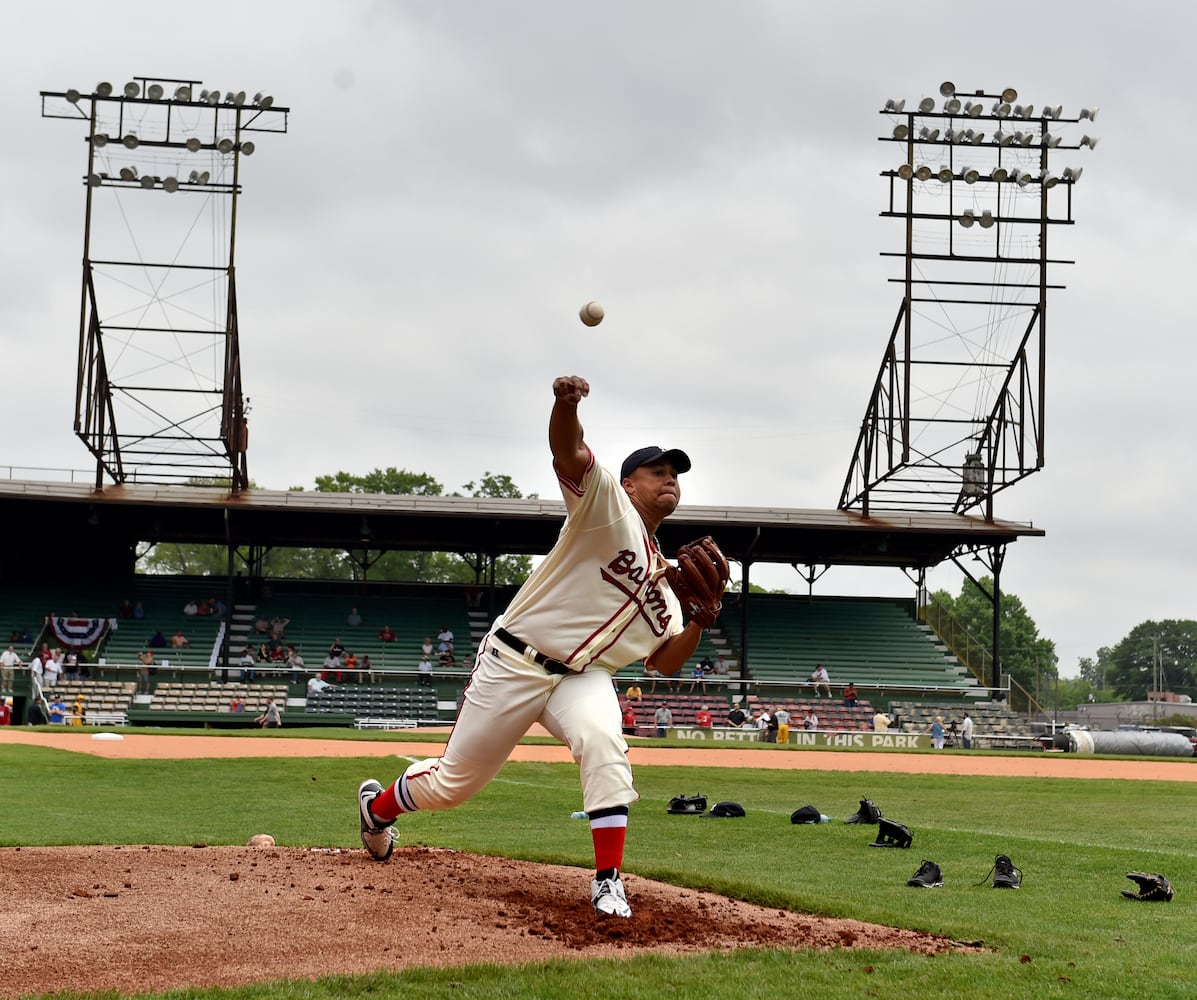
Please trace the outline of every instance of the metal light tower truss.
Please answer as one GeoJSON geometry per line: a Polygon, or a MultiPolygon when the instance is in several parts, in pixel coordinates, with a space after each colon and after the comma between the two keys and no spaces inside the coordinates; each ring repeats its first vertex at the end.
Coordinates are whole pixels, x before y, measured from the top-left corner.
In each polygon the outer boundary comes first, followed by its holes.
{"type": "Polygon", "coordinates": [[[288,112],[267,95],[201,90],[199,81],[137,76],[117,90],[104,81],[92,91],[41,92],[42,117],[81,121],[86,129],[85,211],[82,284],[74,429],[96,459],[96,489],[108,474],[113,482],[176,483],[226,481],[234,491],[247,488],[247,401],[242,394],[235,272],[236,227],[242,158],[254,152],[253,133],[286,132],[288,112]]]}
{"type": "Polygon", "coordinates": [[[1045,465],[1045,361],[1048,291],[1064,286],[1049,284],[1049,265],[1071,263],[1048,256],[1049,235],[1056,227],[1072,225],[1072,197],[1082,167],[1072,164],[1056,172],[1052,160],[1067,154],[1072,161],[1099,141],[1078,126],[1096,119],[1097,109],[1082,109],[1076,117],[1064,116],[1062,107],[1022,105],[1015,90],[963,95],[949,82],[940,86],[940,99],[925,97],[909,110],[904,100],[889,100],[882,111],[890,131],[879,138],[893,151],[891,168],[881,173],[888,181],[888,203],[881,216],[903,221],[904,247],[881,255],[900,259],[902,299],[869,401],[839,504],[839,509],[963,511],[983,504],[986,520],[992,520],[994,495],[1045,465]]]}

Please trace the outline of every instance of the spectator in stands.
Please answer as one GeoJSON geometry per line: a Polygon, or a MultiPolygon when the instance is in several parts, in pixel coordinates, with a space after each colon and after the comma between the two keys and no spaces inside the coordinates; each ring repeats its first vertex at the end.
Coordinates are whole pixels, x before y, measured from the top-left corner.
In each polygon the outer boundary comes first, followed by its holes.
{"type": "Polygon", "coordinates": [[[431,662],[428,656],[424,654],[418,664],[418,681],[421,686],[432,686],[433,670],[431,662]]]}
{"type": "Polygon", "coordinates": [[[341,670],[342,663],[340,655],[334,655],[330,647],[322,663],[322,669],[319,675],[323,680],[328,681],[335,679],[339,684],[343,679],[343,674],[341,670]]]}
{"type": "Polygon", "coordinates": [[[317,694],[334,686],[315,675],[307,681],[307,690],[309,694],[317,694]]]}
{"type": "Polygon", "coordinates": [[[820,688],[824,690],[826,698],[830,699],[832,697],[829,674],[825,667],[820,664],[810,676],[809,680],[811,681],[814,696],[818,696],[820,688]]]}
{"type": "Polygon", "coordinates": [[[340,637],[337,637],[329,647],[329,654],[339,659],[343,659],[345,652],[345,648],[340,637]]]}
{"type": "Polygon", "coordinates": [[[845,687],[843,691],[844,703],[845,707],[857,707],[858,693],[854,683],[850,681],[845,687]]]}
{"type": "Polygon", "coordinates": [[[932,744],[934,749],[939,750],[943,749],[945,744],[945,731],[942,716],[937,716],[928,731],[932,738],[932,744]]]}
{"type": "Polygon", "coordinates": [[[230,705],[230,711],[236,713],[245,711],[245,703],[244,698],[239,695],[235,695],[231,700],[230,705]]]}
{"type": "Polygon", "coordinates": [[[452,649],[447,649],[440,652],[438,656],[438,662],[440,667],[444,669],[455,668],[456,662],[452,649]]]}
{"type": "Polygon", "coordinates": [[[342,660],[342,667],[349,680],[354,683],[361,683],[361,677],[358,672],[359,668],[359,658],[353,653],[348,650],[342,660]]]}
{"type": "Polygon", "coordinates": [[[214,612],[214,598],[213,601],[200,603],[198,606],[196,614],[199,616],[212,616],[214,612]]]}
{"type": "Polygon", "coordinates": [[[184,615],[191,616],[196,616],[199,612],[199,608],[198,603],[193,599],[189,599],[183,607],[182,612],[184,615]]]}
{"type": "Polygon", "coordinates": [[[695,717],[696,725],[702,728],[711,728],[713,725],[713,717],[708,705],[704,704],[696,713],[695,717]]]}
{"type": "Polygon", "coordinates": [[[791,717],[789,712],[783,706],[776,709],[773,714],[777,727],[776,741],[780,744],[788,745],[789,739],[791,717]]]}
{"type": "Polygon", "coordinates": [[[972,747],[974,728],[974,722],[968,712],[964,712],[961,727],[961,744],[963,749],[971,749],[972,747]]]}
{"type": "Polygon", "coordinates": [[[20,657],[15,651],[15,645],[10,643],[5,651],[0,654],[0,690],[12,692],[14,688],[15,670],[23,664],[20,657]]]}
{"type": "Polygon", "coordinates": [[[141,602],[139,601],[134,604],[132,615],[133,619],[139,621],[144,619],[145,615],[145,611],[141,602]]]}
{"type": "Polygon", "coordinates": [[[882,733],[887,732],[891,723],[891,719],[884,713],[879,708],[873,717],[873,728],[874,732],[882,733]]]}
{"type": "Polygon", "coordinates": [[[362,617],[355,606],[353,607],[347,616],[346,621],[347,626],[353,628],[360,626],[362,623],[362,617]]]}
{"type": "Polygon", "coordinates": [[[641,687],[637,682],[632,682],[626,690],[626,698],[630,701],[638,703],[642,701],[643,695],[641,687]]]}
{"type": "Polygon", "coordinates": [[[63,679],[70,681],[75,681],[80,679],[79,668],[79,654],[74,648],[70,648],[66,653],[62,663],[63,667],[63,679]]]}
{"type": "Polygon", "coordinates": [[[730,671],[729,665],[723,655],[719,654],[716,659],[713,670],[713,673],[717,676],[728,676],[730,671]]]}
{"type": "Polygon", "coordinates": [[[150,647],[157,649],[164,648],[168,645],[168,641],[161,630],[157,630],[147,643],[150,647]]]}
{"type": "Polygon", "coordinates": [[[254,720],[259,727],[266,728],[277,728],[281,727],[281,711],[274,698],[268,697],[266,703],[266,707],[263,713],[254,720]]]}
{"type": "Polygon", "coordinates": [[[138,670],[137,689],[139,693],[149,693],[151,672],[156,670],[154,653],[152,649],[147,648],[138,654],[139,665],[138,670]]]}
{"type": "Polygon", "coordinates": [[[372,683],[375,679],[375,671],[369,655],[364,653],[359,666],[361,680],[372,683]]]}
{"type": "Polygon", "coordinates": [[[285,639],[287,626],[291,623],[291,619],[276,615],[270,621],[270,633],[272,640],[281,641],[285,639]]]}
{"type": "Polygon", "coordinates": [[[442,625],[440,630],[437,635],[438,645],[438,652],[442,652],[447,651],[452,652],[454,649],[454,634],[450,628],[446,625],[442,625]]]}
{"type": "Polygon", "coordinates": [[[286,665],[291,671],[291,679],[292,683],[299,683],[301,679],[301,675],[306,665],[302,657],[293,645],[287,646],[286,665]]]}
{"type": "Polygon", "coordinates": [[[435,648],[432,638],[427,635],[422,642],[421,651],[424,656],[431,658],[435,648]]]}
{"type": "Polygon", "coordinates": [[[747,720],[747,717],[743,710],[736,703],[727,714],[726,720],[729,725],[736,728],[742,728],[747,720]]]}
{"type": "Polygon", "coordinates": [[[707,694],[706,671],[703,663],[710,663],[709,658],[707,658],[695,664],[692,670],[692,678],[689,690],[689,693],[694,693],[696,686],[701,685],[702,693],[707,694]]]}
{"type": "Polygon", "coordinates": [[[33,638],[31,633],[28,627],[22,627],[15,641],[15,642],[23,644],[28,644],[32,642],[33,638]]]}
{"type": "Polygon", "coordinates": [[[213,614],[217,619],[224,619],[227,614],[227,607],[220,598],[212,598],[213,614]]]}
{"type": "Polygon", "coordinates": [[[667,730],[673,725],[673,716],[668,704],[663,702],[656,710],[654,714],[654,720],[656,727],[656,736],[663,739],[667,734],[667,730]]]}
{"type": "Polygon", "coordinates": [[[254,668],[257,662],[251,650],[247,646],[238,662],[240,669],[240,680],[244,682],[253,680],[255,673],[254,668]]]}
{"type": "Polygon", "coordinates": [[[190,647],[190,642],[180,628],[171,638],[171,648],[178,650],[190,647]]]}
{"type": "Polygon", "coordinates": [[[635,735],[637,724],[635,710],[631,703],[624,702],[622,710],[621,722],[622,732],[626,735],[635,735]]]}
{"type": "Polygon", "coordinates": [[[807,714],[804,724],[804,728],[808,731],[814,731],[818,729],[819,724],[819,720],[813,708],[807,714]]]}
{"type": "Polygon", "coordinates": [[[29,664],[31,677],[32,695],[35,701],[41,695],[43,688],[44,672],[41,657],[36,652],[31,658],[29,664]]]}
{"type": "Polygon", "coordinates": [[[254,627],[256,633],[263,635],[269,634],[270,630],[270,620],[263,616],[256,619],[254,627]]]}
{"type": "Polygon", "coordinates": [[[385,643],[391,643],[396,641],[397,637],[396,633],[391,628],[388,624],[383,627],[378,634],[379,640],[385,643]]]}
{"type": "Polygon", "coordinates": [[[62,675],[64,668],[63,662],[64,654],[62,649],[58,648],[53,651],[47,651],[43,660],[43,684],[45,688],[52,688],[56,686],[62,675]]]}
{"type": "Polygon", "coordinates": [[[132,620],[134,616],[132,603],[129,599],[125,599],[118,609],[118,618],[125,620],[132,620]]]}
{"type": "Polygon", "coordinates": [[[65,723],[68,708],[60,696],[55,696],[49,705],[50,717],[51,724],[61,724],[65,723]]]}
{"type": "Polygon", "coordinates": [[[271,658],[271,651],[267,642],[261,642],[258,647],[255,656],[257,663],[268,663],[271,658]]]}
{"type": "Polygon", "coordinates": [[[762,706],[755,720],[758,731],[758,739],[763,742],[775,742],[776,738],[776,724],[772,714],[767,706],[762,706]]]}

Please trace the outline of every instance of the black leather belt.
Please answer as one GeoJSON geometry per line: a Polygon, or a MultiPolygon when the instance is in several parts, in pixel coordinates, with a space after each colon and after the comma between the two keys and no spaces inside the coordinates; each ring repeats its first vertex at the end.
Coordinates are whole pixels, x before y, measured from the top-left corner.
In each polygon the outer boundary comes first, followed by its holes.
{"type": "Polygon", "coordinates": [[[518,639],[504,628],[500,627],[494,631],[493,636],[508,647],[526,656],[544,668],[547,672],[557,675],[564,675],[573,672],[564,662],[547,656],[518,639]]]}

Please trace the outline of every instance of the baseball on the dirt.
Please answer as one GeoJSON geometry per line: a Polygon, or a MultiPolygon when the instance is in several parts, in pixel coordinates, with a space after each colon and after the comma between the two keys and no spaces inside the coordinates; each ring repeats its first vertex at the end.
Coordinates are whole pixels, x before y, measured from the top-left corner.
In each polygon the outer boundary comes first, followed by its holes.
{"type": "Polygon", "coordinates": [[[582,321],[586,326],[592,327],[597,325],[603,320],[605,313],[603,308],[598,302],[590,301],[585,304],[581,309],[579,314],[582,321]]]}
{"type": "Polygon", "coordinates": [[[248,842],[247,846],[252,847],[271,847],[275,846],[275,840],[272,835],[266,834],[258,834],[251,837],[248,842]]]}

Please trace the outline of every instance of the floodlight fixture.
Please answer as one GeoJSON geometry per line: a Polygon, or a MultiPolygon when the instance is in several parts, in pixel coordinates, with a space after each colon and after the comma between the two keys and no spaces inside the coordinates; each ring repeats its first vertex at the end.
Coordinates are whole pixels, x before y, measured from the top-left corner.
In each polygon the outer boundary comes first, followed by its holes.
{"type": "Polygon", "coordinates": [[[224,154],[232,153],[235,145],[232,139],[226,137],[218,142],[217,147],[218,151],[224,154]]]}
{"type": "Polygon", "coordinates": [[[1041,137],[1041,144],[1049,148],[1055,148],[1059,146],[1062,140],[1062,136],[1053,136],[1048,132],[1044,132],[1041,137]]]}
{"type": "Polygon", "coordinates": [[[995,117],[1006,118],[1011,114],[1012,109],[1010,104],[1002,101],[996,101],[992,107],[992,113],[995,117]]]}
{"type": "Polygon", "coordinates": [[[965,228],[970,228],[976,220],[972,209],[965,209],[958,220],[961,226],[965,228]]]}
{"type": "Polygon", "coordinates": [[[185,143],[187,149],[192,152],[198,152],[202,147],[202,141],[197,137],[188,137],[185,143]]]}
{"type": "Polygon", "coordinates": [[[140,86],[135,82],[130,81],[124,85],[123,92],[125,97],[130,99],[139,97],[140,91],[140,86]]]}
{"type": "Polygon", "coordinates": [[[991,211],[987,209],[982,212],[980,219],[978,220],[981,227],[986,229],[991,228],[994,224],[995,220],[991,211]]]}
{"type": "Polygon", "coordinates": [[[1022,147],[1029,147],[1035,138],[1034,133],[1030,132],[1025,132],[1021,133],[1016,133],[1016,140],[1022,147]]]}
{"type": "Polygon", "coordinates": [[[1074,183],[1079,180],[1084,167],[1071,168],[1073,167],[1065,167],[1062,173],[1062,179],[1067,182],[1074,183]]]}
{"type": "Polygon", "coordinates": [[[921,165],[915,170],[915,177],[921,181],[926,181],[930,180],[933,174],[929,166],[921,165]]]}
{"type": "Polygon", "coordinates": [[[130,149],[135,149],[139,144],[139,139],[134,133],[128,133],[121,140],[124,146],[130,149]]]}
{"type": "Polygon", "coordinates": [[[941,183],[950,184],[953,179],[953,173],[950,167],[942,167],[939,171],[937,176],[941,183]]]}
{"type": "Polygon", "coordinates": [[[945,101],[944,105],[944,109],[948,114],[953,115],[958,114],[961,110],[961,102],[957,99],[953,97],[945,101]]]}
{"type": "Polygon", "coordinates": [[[1044,119],[1058,120],[1062,112],[1062,105],[1052,106],[1047,106],[1045,105],[1041,112],[1041,117],[1044,119]]]}
{"type": "Polygon", "coordinates": [[[192,92],[190,86],[184,85],[180,85],[174,92],[174,100],[182,102],[190,102],[192,97],[192,92]]]}
{"type": "Polygon", "coordinates": [[[263,110],[269,109],[273,103],[273,97],[262,92],[257,92],[253,98],[253,104],[263,110]]]}
{"type": "Polygon", "coordinates": [[[1095,149],[1099,141],[1099,137],[1095,136],[1086,135],[1081,138],[1079,145],[1082,146],[1087,146],[1091,149],[1095,149]]]}
{"type": "Polygon", "coordinates": [[[1017,91],[1013,88],[1005,88],[1001,93],[1001,97],[1002,101],[1008,104],[1011,104],[1017,100],[1017,91]]]}
{"type": "Polygon", "coordinates": [[[979,117],[983,110],[982,105],[978,102],[969,101],[964,106],[965,113],[971,117],[979,117]]]}
{"type": "Polygon", "coordinates": [[[980,171],[973,167],[964,167],[962,171],[962,176],[967,184],[975,184],[980,177],[980,171]]]}
{"type": "Polygon", "coordinates": [[[149,100],[158,101],[162,99],[164,94],[164,90],[160,84],[151,84],[147,89],[146,94],[149,100]]]}
{"type": "Polygon", "coordinates": [[[1031,179],[1031,175],[1027,172],[1016,168],[1010,172],[1010,179],[1015,182],[1021,187],[1026,187],[1031,179]]]}
{"type": "Polygon", "coordinates": [[[87,179],[88,186],[93,188],[101,186],[101,178],[99,174],[95,173],[90,173],[87,179]]]}
{"type": "Polygon", "coordinates": [[[189,175],[188,179],[189,183],[202,185],[208,183],[209,177],[209,173],[192,170],[189,175]]]}
{"type": "Polygon", "coordinates": [[[107,97],[111,96],[112,90],[112,86],[110,82],[102,81],[96,85],[95,93],[101,97],[107,97]]]}
{"type": "Polygon", "coordinates": [[[119,175],[122,180],[130,182],[138,179],[137,167],[129,165],[120,168],[119,175]]]}
{"type": "Polygon", "coordinates": [[[73,88],[66,91],[66,99],[73,104],[77,104],[81,96],[79,91],[73,88]]]}
{"type": "Polygon", "coordinates": [[[999,183],[1007,181],[1009,177],[1009,172],[1006,168],[999,165],[992,170],[990,175],[991,179],[999,183]]]}
{"type": "Polygon", "coordinates": [[[1008,146],[1015,141],[1015,137],[1016,133],[1006,133],[999,130],[994,135],[993,142],[1000,146],[1008,146]]]}
{"type": "Polygon", "coordinates": [[[251,141],[246,141],[241,143],[240,148],[242,154],[247,156],[252,155],[256,148],[255,144],[251,141]]]}
{"type": "Polygon", "coordinates": [[[984,142],[985,134],[982,132],[970,132],[970,140],[973,145],[978,145],[984,142]]]}
{"type": "Polygon", "coordinates": [[[908,128],[906,124],[899,123],[899,124],[895,126],[892,133],[894,138],[900,140],[906,139],[908,136],[908,128]]]}
{"type": "Polygon", "coordinates": [[[201,94],[201,99],[206,101],[209,105],[216,105],[220,103],[221,93],[219,90],[212,90],[201,94]]]}
{"type": "Polygon", "coordinates": [[[151,175],[143,175],[140,179],[139,183],[143,189],[150,189],[154,187],[157,181],[157,178],[151,175]]]}
{"type": "Polygon", "coordinates": [[[939,137],[940,133],[938,129],[930,129],[924,125],[920,130],[919,135],[920,139],[927,141],[937,141],[939,137]]]}
{"type": "Polygon", "coordinates": [[[1016,105],[1014,109],[1014,115],[1021,118],[1028,119],[1032,117],[1034,112],[1034,105],[1016,105]]]}
{"type": "Polygon", "coordinates": [[[105,133],[95,133],[92,137],[92,143],[94,147],[100,148],[106,146],[109,141],[109,136],[105,133]]]}
{"type": "Polygon", "coordinates": [[[233,99],[232,103],[239,107],[244,106],[246,99],[246,91],[238,91],[233,99]]]}
{"type": "Polygon", "coordinates": [[[933,112],[935,105],[934,98],[926,97],[919,102],[919,109],[920,113],[927,114],[933,112]]]}
{"type": "Polygon", "coordinates": [[[1059,183],[1059,177],[1058,177],[1050,171],[1045,169],[1041,174],[1040,181],[1045,188],[1051,188],[1055,186],[1059,183]]]}
{"type": "MultiPolygon", "coordinates": [[[[905,100],[901,99],[897,100],[893,99],[887,99],[884,106],[884,111],[895,113],[900,113],[904,110],[905,100]]],[[[255,99],[255,104],[259,102],[255,99]]]]}
{"type": "Polygon", "coordinates": [[[179,186],[179,182],[177,178],[173,176],[168,176],[162,181],[162,185],[165,190],[170,193],[173,193],[177,191],[179,186]]]}
{"type": "Polygon", "coordinates": [[[939,91],[940,95],[946,98],[954,97],[956,90],[954,83],[950,81],[946,81],[941,84],[939,91]]]}
{"type": "Polygon", "coordinates": [[[1098,114],[1099,108],[1097,107],[1093,107],[1091,108],[1082,108],[1079,113],[1079,120],[1087,120],[1095,121],[1098,114]]]}

